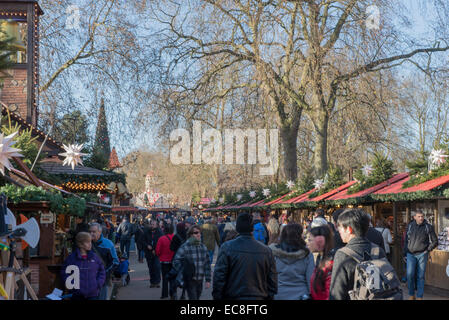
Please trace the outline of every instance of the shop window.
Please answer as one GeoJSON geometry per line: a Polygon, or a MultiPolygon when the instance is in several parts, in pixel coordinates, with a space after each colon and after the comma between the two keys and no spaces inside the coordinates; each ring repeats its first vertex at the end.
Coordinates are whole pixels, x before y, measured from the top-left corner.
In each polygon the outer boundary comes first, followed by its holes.
{"type": "Polygon", "coordinates": [[[449,201],[439,201],[438,228],[437,232],[438,238],[438,249],[444,251],[449,251],[449,201]]]}
{"type": "Polygon", "coordinates": [[[0,29],[2,32],[0,35],[1,39],[9,38],[13,38],[12,45],[16,51],[10,58],[12,62],[20,64],[25,64],[27,61],[27,24],[25,20],[21,19],[2,19],[0,16],[0,29]]]}

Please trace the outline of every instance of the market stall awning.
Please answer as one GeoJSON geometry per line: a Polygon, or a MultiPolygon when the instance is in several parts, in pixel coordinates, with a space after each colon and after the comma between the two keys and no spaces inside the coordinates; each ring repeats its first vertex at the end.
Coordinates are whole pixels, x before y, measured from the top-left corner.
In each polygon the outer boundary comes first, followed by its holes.
{"type": "Polygon", "coordinates": [[[69,166],[64,166],[59,162],[41,162],[39,165],[43,170],[50,174],[54,174],[81,175],[105,176],[113,176],[114,174],[106,171],[95,169],[97,168],[93,168],[77,165],[74,170],[69,166]]]}
{"type": "Polygon", "coordinates": [[[402,190],[402,192],[406,193],[407,192],[428,191],[432,190],[436,188],[445,184],[449,183],[449,174],[445,176],[439,177],[435,179],[422,183],[418,185],[407,188],[402,190]]]}
{"type": "Polygon", "coordinates": [[[265,204],[267,206],[281,202],[284,198],[292,194],[293,193],[295,192],[293,191],[291,191],[286,194],[282,195],[282,196],[275,199],[265,204]]]}
{"type": "Polygon", "coordinates": [[[281,203],[286,203],[288,204],[304,202],[308,200],[309,195],[315,192],[316,190],[315,188],[301,195],[281,203]]]}
{"type": "Polygon", "coordinates": [[[348,182],[339,187],[332,190],[328,192],[316,197],[309,200],[309,201],[314,202],[325,200],[330,197],[344,190],[346,190],[350,187],[356,183],[356,181],[354,180],[349,182],[348,182]]]}
{"type": "Polygon", "coordinates": [[[400,173],[395,175],[391,178],[378,184],[374,186],[358,192],[356,193],[348,194],[349,187],[333,195],[326,199],[326,201],[331,200],[340,200],[344,199],[353,198],[364,197],[390,186],[394,185],[398,182],[401,182],[401,185],[408,176],[408,173],[400,173]]]}

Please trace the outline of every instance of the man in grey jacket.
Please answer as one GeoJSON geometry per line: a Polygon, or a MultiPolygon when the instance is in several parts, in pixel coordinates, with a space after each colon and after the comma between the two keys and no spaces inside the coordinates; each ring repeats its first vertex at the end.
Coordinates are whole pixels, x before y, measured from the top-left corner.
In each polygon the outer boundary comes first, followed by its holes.
{"type": "Polygon", "coordinates": [[[121,223],[118,228],[116,233],[120,235],[120,252],[124,255],[129,258],[129,255],[131,238],[135,232],[134,227],[134,225],[129,222],[129,218],[125,216],[122,223],[121,223]]]}
{"type": "MultiPolygon", "coordinates": [[[[364,257],[364,260],[371,260],[370,254],[372,243],[366,237],[369,226],[370,220],[367,213],[360,209],[347,209],[338,216],[338,231],[343,242],[346,243],[346,247],[351,249],[359,255],[364,257]]],[[[350,300],[349,291],[353,289],[354,285],[354,279],[357,262],[350,256],[339,249],[335,254],[331,280],[329,300],[350,300]]],[[[379,258],[386,257],[385,251],[380,248],[379,258]]]]}

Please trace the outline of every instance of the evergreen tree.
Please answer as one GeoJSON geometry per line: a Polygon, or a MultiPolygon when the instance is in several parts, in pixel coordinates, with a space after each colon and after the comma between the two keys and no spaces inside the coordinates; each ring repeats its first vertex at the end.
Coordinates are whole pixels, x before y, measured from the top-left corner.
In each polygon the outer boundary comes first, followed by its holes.
{"type": "Polygon", "coordinates": [[[0,27],[0,71],[3,70],[10,68],[10,67],[15,64],[11,61],[11,55],[15,53],[17,51],[12,45],[14,38],[10,38],[0,27]]]}
{"type": "Polygon", "coordinates": [[[102,97],[99,113],[95,140],[91,156],[89,160],[87,161],[87,165],[98,169],[102,170],[108,167],[110,153],[111,153],[110,143],[105,110],[104,104],[104,100],[102,97]]]}

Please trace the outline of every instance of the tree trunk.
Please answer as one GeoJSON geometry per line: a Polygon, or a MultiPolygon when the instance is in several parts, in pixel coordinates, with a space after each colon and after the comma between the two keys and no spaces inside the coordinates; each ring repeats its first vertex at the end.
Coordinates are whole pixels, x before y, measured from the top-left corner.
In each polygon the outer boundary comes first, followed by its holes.
{"type": "Polygon", "coordinates": [[[291,124],[285,124],[281,125],[280,133],[281,137],[282,148],[283,158],[283,167],[284,175],[287,180],[295,181],[298,177],[297,154],[297,138],[301,115],[300,110],[294,118],[291,124]]]}
{"type": "Polygon", "coordinates": [[[323,177],[328,169],[327,149],[328,139],[328,131],[329,117],[327,113],[322,111],[318,115],[314,122],[316,137],[315,147],[314,162],[315,175],[318,177],[323,177]]]}

